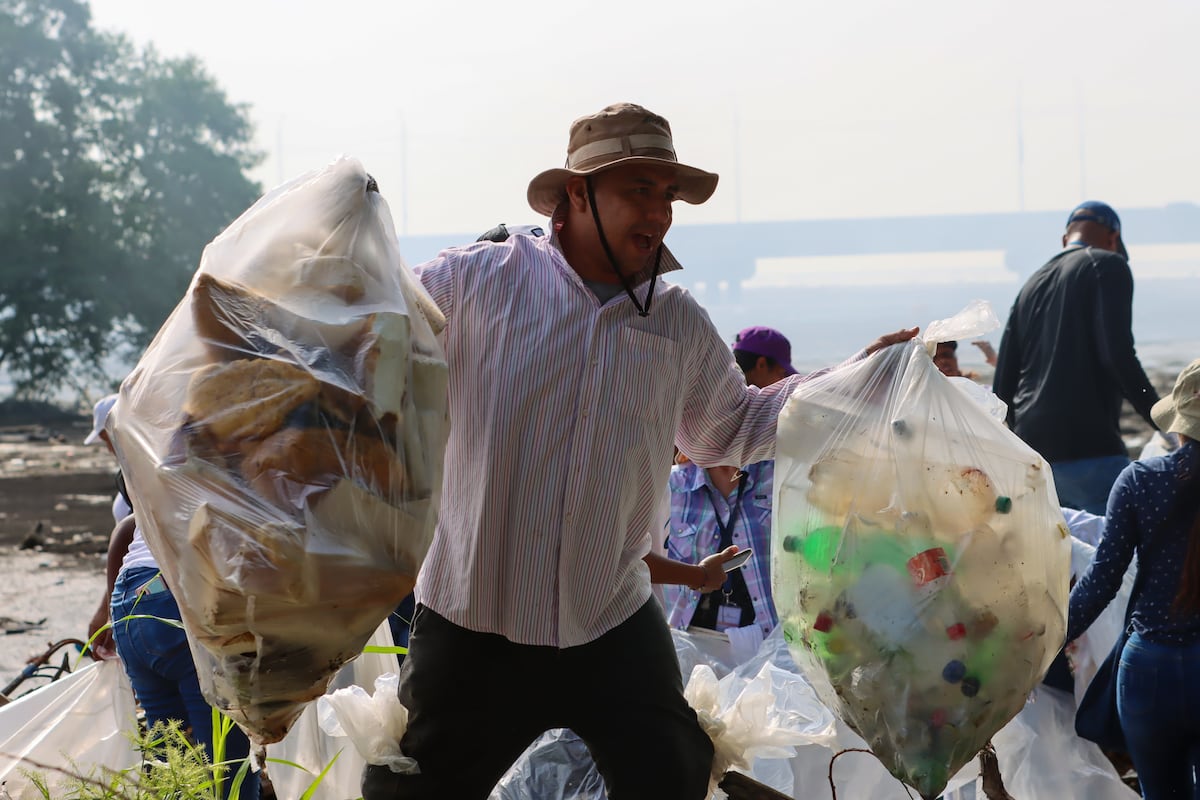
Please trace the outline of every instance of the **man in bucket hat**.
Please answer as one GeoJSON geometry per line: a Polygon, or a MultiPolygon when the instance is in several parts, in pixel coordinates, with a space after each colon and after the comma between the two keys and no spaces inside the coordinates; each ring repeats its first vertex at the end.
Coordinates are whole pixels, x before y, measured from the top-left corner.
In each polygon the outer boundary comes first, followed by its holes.
{"type": "Polygon", "coordinates": [[[1131,327],[1133,279],[1126,255],[1119,216],[1108,204],[1090,200],[1077,206],[1068,216],[1062,250],[1030,277],[1013,304],[1000,346],[993,390],[1008,406],[1008,421],[1014,432],[1050,462],[1061,505],[1103,515],[1113,481],[1129,461],[1119,424],[1123,397],[1152,426],[1151,408],[1158,398],[1136,355],[1131,327]]]}
{"type": "MultiPolygon", "coordinates": [[[[675,650],[660,607],[652,597],[647,564],[651,528],[670,470],[673,441],[700,465],[751,463],[772,456],[776,415],[801,378],[794,376],[765,391],[747,386],[710,319],[686,291],[656,278],[680,265],[664,245],[675,199],[700,204],[714,192],[718,176],[678,163],[668,121],[639,106],[622,103],[572,124],[565,168],[542,172],[529,184],[529,204],[552,218],[548,238],[519,235],[448,250],[416,271],[445,316],[451,426],[437,531],[418,579],[409,654],[401,671],[399,696],[411,715],[399,749],[416,760],[420,772],[402,775],[376,765],[364,773],[363,798],[486,798],[501,775],[546,728],[570,727],[586,742],[613,797],[700,800],[707,790],[713,747],[684,698],[675,650]]],[[[877,339],[873,349],[912,337],[913,330],[877,339]]],[[[708,584],[700,569],[693,581],[708,584]]]]}

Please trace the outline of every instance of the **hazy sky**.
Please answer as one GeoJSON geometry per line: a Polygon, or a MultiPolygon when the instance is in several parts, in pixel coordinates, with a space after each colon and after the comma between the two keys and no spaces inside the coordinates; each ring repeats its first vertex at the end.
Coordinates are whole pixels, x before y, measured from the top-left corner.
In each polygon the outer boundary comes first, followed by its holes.
{"type": "Polygon", "coordinates": [[[568,125],[574,118],[621,99],[642,103],[671,120],[680,159],[722,174],[721,185],[709,204],[676,210],[676,223],[1017,210],[1021,206],[1018,131],[1023,131],[1025,209],[1068,209],[1086,194],[1125,208],[1200,200],[1200,46],[1200,2],[1017,0],[998,5],[947,0],[820,2],[605,0],[601,2],[390,2],[91,0],[96,24],[172,56],[193,54],[202,60],[232,101],[249,104],[266,160],[255,176],[268,186],[323,164],[339,152],[356,156],[376,176],[400,226],[411,234],[484,230],[497,222],[536,221],[524,200],[529,177],[563,162],[568,125]]]}

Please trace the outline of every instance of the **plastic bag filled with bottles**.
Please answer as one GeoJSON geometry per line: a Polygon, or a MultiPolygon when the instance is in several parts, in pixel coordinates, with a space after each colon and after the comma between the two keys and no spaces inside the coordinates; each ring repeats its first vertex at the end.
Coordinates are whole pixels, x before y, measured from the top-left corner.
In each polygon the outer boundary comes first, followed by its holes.
{"type": "Polygon", "coordinates": [[[772,573],[774,595],[791,653],[827,704],[866,740],[887,769],[926,798],[937,797],[951,776],[1018,712],[1062,645],[1066,620],[1070,547],[1048,464],[963,389],[939,372],[930,355],[937,342],[977,335],[995,318],[987,305],[977,305],[950,319],[934,323],[922,339],[891,347],[800,386],[781,414],[778,433],[772,573]]]}

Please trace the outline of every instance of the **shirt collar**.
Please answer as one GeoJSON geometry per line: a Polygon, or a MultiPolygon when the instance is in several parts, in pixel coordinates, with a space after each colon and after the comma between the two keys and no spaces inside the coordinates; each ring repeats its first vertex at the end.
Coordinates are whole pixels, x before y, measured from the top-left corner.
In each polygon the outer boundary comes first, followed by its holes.
{"type": "MultiPolygon", "coordinates": [[[[673,466],[669,482],[671,490],[679,492],[695,492],[709,485],[708,477],[705,469],[689,461],[684,464],[673,466]]],[[[745,483],[745,491],[750,491],[755,486],[758,470],[752,465],[741,470],[746,474],[745,483]]]]}

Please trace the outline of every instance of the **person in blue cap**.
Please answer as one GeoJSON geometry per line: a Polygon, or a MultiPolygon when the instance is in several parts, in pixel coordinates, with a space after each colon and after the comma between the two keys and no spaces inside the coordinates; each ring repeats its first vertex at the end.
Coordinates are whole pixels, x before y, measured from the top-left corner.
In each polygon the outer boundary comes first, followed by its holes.
{"type": "Polygon", "coordinates": [[[1050,462],[1061,505],[1104,515],[1111,486],[1130,458],[1118,427],[1123,398],[1128,400],[1139,415],[1154,427],[1150,409],[1159,399],[1136,354],[1131,326],[1133,283],[1118,214],[1107,204],[1089,200],[1071,211],[1062,240],[1062,249],[1028,279],[1012,307],[1000,346],[993,390],[1008,406],[1009,427],[1050,462]]]}

